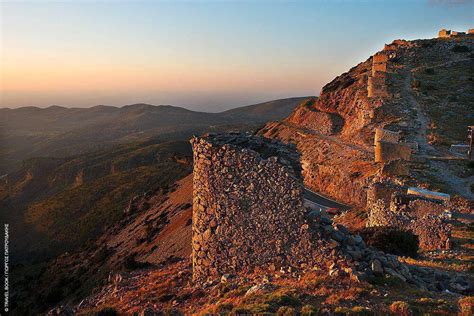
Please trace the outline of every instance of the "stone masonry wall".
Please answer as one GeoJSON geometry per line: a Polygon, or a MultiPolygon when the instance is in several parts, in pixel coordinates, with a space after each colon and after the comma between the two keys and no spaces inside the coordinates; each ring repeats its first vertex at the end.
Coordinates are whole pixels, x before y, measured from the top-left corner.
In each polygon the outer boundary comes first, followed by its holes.
{"type": "Polygon", "coordinates": [[[402,143],[395,143],[383,141],[377,141],[375,148],[375,162],[388,162],[399,159],[407,161],[411,160],[411,155],[412,149],[409,145],[402,143]]]}
{"type": "Polygon", "coordinates": [[[223,134],[191,139],[194,150],[193,233],[193,272],[195,281],[204,280],[209,277],[240,271],[252,271],[254,267],[278,266],[289,265],[298,256],[294,252],[301,234],[301,228],[304,224],[303,187],[298,152],[277,141],[272,141],[243,134],[223,134]]]}

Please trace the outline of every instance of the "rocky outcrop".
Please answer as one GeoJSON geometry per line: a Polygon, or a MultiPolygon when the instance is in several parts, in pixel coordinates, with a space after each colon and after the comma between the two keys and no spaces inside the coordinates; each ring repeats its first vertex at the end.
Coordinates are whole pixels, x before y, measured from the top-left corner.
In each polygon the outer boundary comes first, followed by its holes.
{"type": "Polygon", "coordinates": [[[306,128],[310,129],[323,135],[333,135],[339,133],[342,128],[344,124],[343,118],[339,115],[335,113],[328,113],[320,111],[314,108],[314,104],[317,99],[313,98],[309,99],[300,105],[297,110],[294,111],[291,116],[288,117],[287,122],[306,128]]]}

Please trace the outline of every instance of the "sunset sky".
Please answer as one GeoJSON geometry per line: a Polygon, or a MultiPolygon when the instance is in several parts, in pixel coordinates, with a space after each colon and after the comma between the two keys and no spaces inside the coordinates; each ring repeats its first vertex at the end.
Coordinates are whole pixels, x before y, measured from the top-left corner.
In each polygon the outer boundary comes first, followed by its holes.
{"type": "Polygon", "coordinates": [[[317,95],[323,85],[382,48],[384,44],[398,38],[410,39],[435,37],[441,27],[462,31],[474,27],[474,1],[260,1],[37,1],[2,1],[0,5],[0,107],[41,106],[57,105],[86,107],[102,104],[119,106],[134,103],[171,104],[197,110],[219,111],[227,108],[290,96],[317,95]]]}

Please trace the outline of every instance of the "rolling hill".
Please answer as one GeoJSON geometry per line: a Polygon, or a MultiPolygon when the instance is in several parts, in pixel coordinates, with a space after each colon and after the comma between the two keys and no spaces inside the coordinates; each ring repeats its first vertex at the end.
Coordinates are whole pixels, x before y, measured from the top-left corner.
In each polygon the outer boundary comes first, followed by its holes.
{"type": "Polygon", "coordinates": [[[96,106],[89,108],[68,108],[57,106],[45,108],[27,107],[15,109],[3,108],[0,112],[0,174],[9,173],[19,167],[22,160],[35,157],[65,157],[108,148],[114,145],[149,139],[164,141],[186,139],[195,134],[199,134],[205,131],[236,127],[244,125],[253,127],[271,120],[277,120],[286,117],[297,105],[303,98],[290,98],[251,105],[220,113],[209,113],[192,111],[184,108],[166,105],[157,106],[146,104],[134,104],[121,107],[103,106],[96,106]]]}

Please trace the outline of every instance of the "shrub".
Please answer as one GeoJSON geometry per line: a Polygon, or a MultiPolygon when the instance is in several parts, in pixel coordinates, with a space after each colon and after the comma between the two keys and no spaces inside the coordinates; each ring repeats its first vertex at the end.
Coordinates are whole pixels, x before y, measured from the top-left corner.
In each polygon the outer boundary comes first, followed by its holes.
{"type": "Polygon", "coordinates": [[[291,316],[296,315],[295,309],[292,307],[287,306],[283,306],[279,308],[277,312],[277,315],[282,316],[291,316]]]}
{"type": "Polygon", "coordinates": [[[301,315],[306,316],[306,315],[308,316],[317,315],[319,311],[318,308],[317,308],[312,305],[308,305],[310,304],[303,306],[301,310],[301,315]]]}
{"type": "Polygon", "coordinates": [[[390,309],[391,313],[395,314],[396,315],[400,315],[405,316],[412,315],[412,312],[408,303],[403,301],[396,301],[391,304],[390,309]]]}
{"type": "Polygon", "coordinates": [[[355,306],[351,309],[351,313],[357,315],[373,315],[375,314],[368,309],[368,308],[361,306],[355,306]]]}
{"type": "Polygon", "coordinates": [[[435,74],[435,72],[433,68],[426,68],[424,72],[429,75],[431,75],[435,74]]]}
{"type": "Polygon", "coordinates": [[[412,88],[415,89],[419,89],[421,86],[421,84],[419,80],[414,79],[411,84],[412,88]]]}
{"type": "Polygon", "coordinates": [[[295,297],[291,295],[290,295],[282,294],[284,295],[270,296],[269,303],[274,304],[278,306],[296,306],[300,305],[300,301],[295,297]]]}
{"type": "Polygon", "coordinates": [[[214,309],[214,313],[220,314],[224,313],[228,313],[231,312],[234,307],[232,303],[219,303],[214,309]]]}
{"type": "Polygon", "coordinates": [[[451,50],[456,53],[463,53],[470,52],[470,51],[469,47],[468,47],[464,45],[455,45],[451,50]]]}
{"type": "Polygon", "coordinates": [[[377,248],[379,250],[396,255],[403,256],[416,257],[419,247],[419,242],[418,237],[409,231],[386,227],[367,227],[358,232],[365,241],[367,245],[377,248]]]}
{"type": "Polygon", "coordinates": [[[239,315],[259,314],[269,312],[270,308],[269,304],[261,303],[255,303],[251,304],[247,304],[240,306],[235,307],[232,312],[233,313],[239,315]]]}
{"type": "Polygon", "coordinates": [[[465,315],[473,315],[474,313],[474,296],[469,296],[459,299],[458,303],[460,311],[460,315],[464,316],[465,315]]]}

